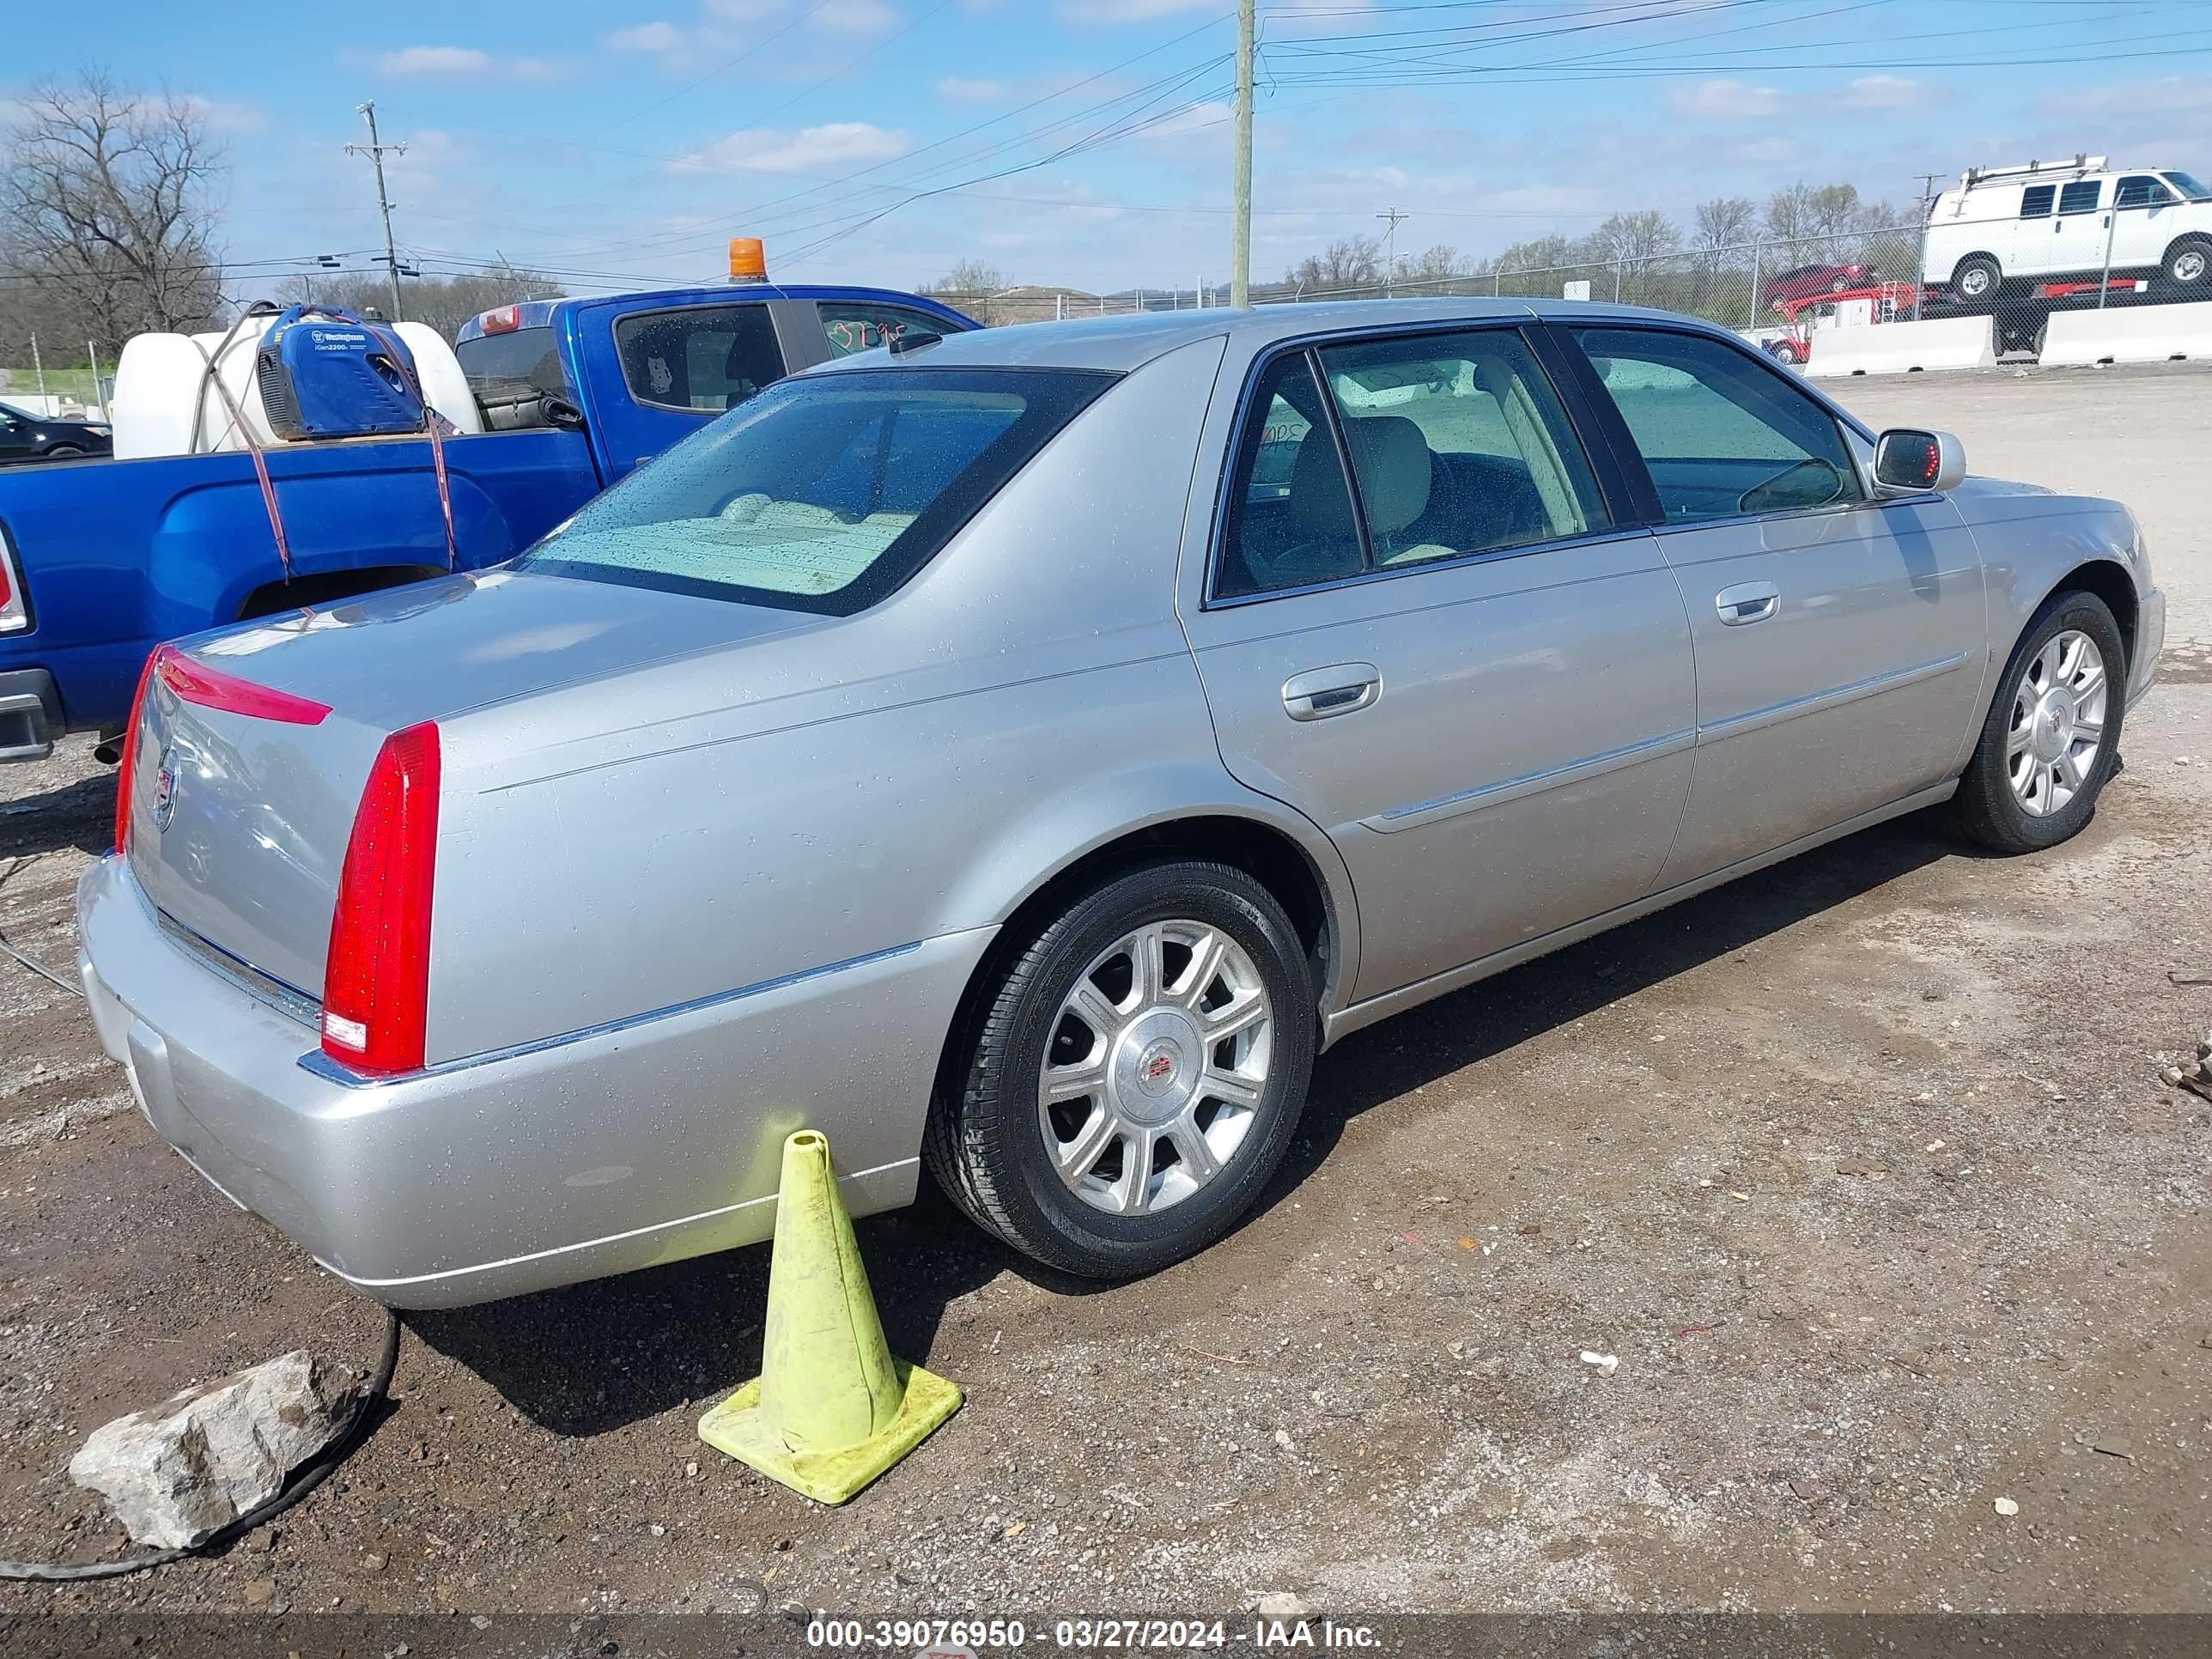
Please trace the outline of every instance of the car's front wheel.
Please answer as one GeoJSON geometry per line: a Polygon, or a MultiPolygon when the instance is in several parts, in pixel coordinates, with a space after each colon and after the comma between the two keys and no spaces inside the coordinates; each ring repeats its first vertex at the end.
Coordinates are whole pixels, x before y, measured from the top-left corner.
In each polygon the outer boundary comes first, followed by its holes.
{"type": "Polygon", "coordinates": [[[1996,261],[1988,255],[1978,254],[1961,261],[1954,274],[1953,287],[1960,298],[1971,303],[1993,299],[2002,283],[2002,271],[1996,261]]]}
{"type": "Polygon", "coordinates": [[[1960,823],[1969,838],[1993,850],[2010,854],[2040,850],[2072,837],[2088,823],[2101,789],[2117,767],[2127,673],[2124,641],[2109,607],[2093,593],[2069,590],[2048,601],[2013,653],[1955,799],[1960,823]]]}
{"type": "Polygon", "coordinates": [[[1075,900],[1012,955],[985,985],[933,1106],[925,1151],[934,1176],[972,1219],[1040,1262],[1077,1275],[1111,1279],[1149,1273],[1194,1253],[1228,1231],[1254,1202],[1286,1152],[1304,1103],[1316,1046],[1315,996],[1304,950],[1283,908],[1262,885],[1232,866],[1181,860],[1140,868],[1108,879],[1075,900]]]}

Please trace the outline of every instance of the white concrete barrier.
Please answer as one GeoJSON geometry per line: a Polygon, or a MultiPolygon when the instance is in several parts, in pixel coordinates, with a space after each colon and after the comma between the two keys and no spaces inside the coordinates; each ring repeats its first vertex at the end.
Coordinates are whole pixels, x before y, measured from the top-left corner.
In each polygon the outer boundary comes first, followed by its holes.
{"type": "Polygon", "coordinates": [[[1995,367],[1993,319],[1982,316],[1824,329],[1813,331],[1806,374],[1815,377],[1893,374],[1938,369],[1995,367]]]}
{"type": "Polygon", "coordinates": [[[2039,362],[2045,366],[2091,366],[2104,363],[2137,363],[2212,357],[2212,302],[2191,303],[2057,312],[2050,315],[2039,362]]]}

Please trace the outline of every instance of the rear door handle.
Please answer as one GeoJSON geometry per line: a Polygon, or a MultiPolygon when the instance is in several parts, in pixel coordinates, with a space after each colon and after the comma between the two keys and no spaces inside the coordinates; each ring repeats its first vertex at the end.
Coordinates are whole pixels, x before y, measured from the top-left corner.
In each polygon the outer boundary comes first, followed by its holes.
{"type": "Polygon", "coordinates": [[[1380,671],[1371,663],[1358,662],[1335,665],[1302,672],[1287,678],[1281,689],[1282,702],[1291,720],[1310,721],[1355,712],[1372,705],[1381,695],[1380,671]]]}
{"type": "Polygon", "coordinates": [[[1725,588],[1716,595],[1715,603],[1718,616],[1723,625],[1736,626],[1763,621],[1776,614],[1779,607],[1778,589],[1773,583],[1761,581],[1740,584],[1725,588]]]}

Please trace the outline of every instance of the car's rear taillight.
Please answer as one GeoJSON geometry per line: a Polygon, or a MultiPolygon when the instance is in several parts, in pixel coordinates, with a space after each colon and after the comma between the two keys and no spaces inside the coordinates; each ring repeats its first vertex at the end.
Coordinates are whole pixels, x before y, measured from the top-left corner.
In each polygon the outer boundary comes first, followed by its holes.
{"type": "Polygon", "coordinates": [[[358,1070],[392,1073],[419,1068],[424,1060],[430,937],[441,768],[440,732],[435,723],[422,723],[388,736],[373,764],[354,823],[339,880],[325,979],[321,1047],[327,1055],[358,1070]]]}
{"type": "Polygon", "coordinates": [[[127,852],[138,736],[148,690],[159,658],[168,647],[164,647],[149,654],[139,677],[122,740],[117,782],[113,848],[118,855],[127,852]]]}
{"type": "Polygon", "coordinates": [[[282,723],[311,726],[320,724],[331,712],[329,705],[249,682],[196,661],[171,647],[163,647],[155,654],[155,671],[163,684],[182,701],[219,710],[282,723]]]}
{"type": "Polygon", "coordinates": [[[18,631],[28,628],[29,616],[14,557],[13,548],[3,526],[0,527],[0,633],[18,631]]]}

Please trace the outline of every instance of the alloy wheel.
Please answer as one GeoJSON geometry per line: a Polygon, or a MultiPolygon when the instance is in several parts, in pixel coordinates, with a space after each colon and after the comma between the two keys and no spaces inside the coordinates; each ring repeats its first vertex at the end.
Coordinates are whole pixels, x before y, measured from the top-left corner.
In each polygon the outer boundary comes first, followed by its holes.
{"type": "Polygon", "coordinates": [[[2053,636],[2029,662],[2014,692],[2008,728],[2007,770],[2014,796],[2029,816],[2043,817],[2063,810],[2085,785],[2095,769],[2102,746],[2111,690],[2102,653],[2087,634],[2070,629],[2053,636]]]}
{"type": "Polygon", "coordinates": [[[1188,919],[1146,923],[1097,954],[1060,1003],[1039,1077],[1036,1115],[1051,1164],[1064,1184],[1086,1204],[1110,1214],[1134,1217],[1169,1209],[1219,1176],[1250,1131],[1267,1085],[1275,1022],[1271,998],[1251,957],[1224,930],[1188,919]]]}

